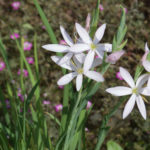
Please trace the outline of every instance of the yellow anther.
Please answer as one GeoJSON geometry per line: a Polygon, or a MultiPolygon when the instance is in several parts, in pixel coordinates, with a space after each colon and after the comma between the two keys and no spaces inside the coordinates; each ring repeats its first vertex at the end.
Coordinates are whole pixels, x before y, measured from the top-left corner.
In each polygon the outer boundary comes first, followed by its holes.
{"type": "Polygon", "coordinates": [[[138,89],[137,88],[133,88],[135,89],[132,89],[132,93],[137,94],[138,93],[138,89]]]}
{"type": "Polygon", "coordinates": [[[91,47],[91,50],[95,50],[96,49],[96,45],[95,45],[92,43],[90,47],[91,47]]]}
{"type": "Polygon", "coordinates": [[[77,70],[78,74],[82,74],[83,73],[83,69],[81,68],[80,68],[77,70]]]}

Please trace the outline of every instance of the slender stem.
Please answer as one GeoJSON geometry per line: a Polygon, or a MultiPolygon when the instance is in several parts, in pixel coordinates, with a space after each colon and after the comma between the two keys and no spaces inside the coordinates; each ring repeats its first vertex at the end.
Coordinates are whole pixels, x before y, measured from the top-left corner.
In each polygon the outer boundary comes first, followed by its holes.
{"type": "Polygon", "coordinates": [[[98,140],[95,150],[100,150],[101,147],[103,142],[104,142],[105,139],[107,135],[109,128],[107,125],[107,124],[109,120],[114,114],[118,109],[123,102],[125,101],[126,97],[125,97],[121,98],[121,99],[114,107],[104,118],[102,121],[102,125],[100,127],[98,138],[98,140]]]}
{"type": "Polygon", "coordinates": [[[70,137],[71,130],[74,122],[75,117],[77,112],[77,108],[80,102],[81,97],[82,93],[81,95],[82,91],[82,87],[79,92],[78,97],[76,103],[72,112],[71,120],[70,120],[67,132],[66,136],[67,134],[64,145],[64,150],[67,150],[68,148],[68,143],[69,145],[68,141],[70,137]]]}
{"type": "Polygon", "coordinates": [[[63,108],[61,122],[60,135],[65,131],[67,119],[68,113],[69,98],[69,84],[64,87],[63,100],[63,108]]]}

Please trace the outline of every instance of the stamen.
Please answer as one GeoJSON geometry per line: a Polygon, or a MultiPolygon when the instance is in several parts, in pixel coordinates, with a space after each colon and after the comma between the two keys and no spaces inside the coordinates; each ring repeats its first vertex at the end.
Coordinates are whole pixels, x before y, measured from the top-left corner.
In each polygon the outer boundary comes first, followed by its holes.
{"type": "Polygon", "coordinates": [[[82,74],[83,73],[83,69],[82,68],[78,68],[80,69],[77,69],[78,74],[82,74]]]}
{"type": "Polygon", "coordinates": [[[96,45],[93,44],[93,43],[90,45],[91,49],[91,50],[95,50],[96,49],[96,45]]]}
{"type": "Polygon", "coordinates": [[[137,88],[133,88],[132,91],[133,94],[137,94],[138,93],[138,89],[137,88]]]}

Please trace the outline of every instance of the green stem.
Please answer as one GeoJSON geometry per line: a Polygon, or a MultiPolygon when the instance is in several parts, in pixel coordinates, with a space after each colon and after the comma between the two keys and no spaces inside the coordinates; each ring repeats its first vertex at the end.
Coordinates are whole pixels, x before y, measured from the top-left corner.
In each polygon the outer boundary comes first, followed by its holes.
{"type": "Polygon", "coordinates": [[[104,118],[102,121],[102,125],[100,127],[99,135],[98,136],[98,140],[95,150],[100,150],[101,147],[103,142],[104,142],[105,139],[107,135],[109,128],[107,125],[107,124],[109,120],[114,114],[118,109],[123,102],[125,101],[126,97],[125,97],[121,98],[121,99],[114,107],[104,118]]]}
{"type": "Polygon", "coordinates": [[[74,108],[72,112],[71,120],[70,120],[67,132],[66,136],[67,134],[64,145],[64,150],[67,150],[68,149],[68,145],[69,145],[68,141],[70,137],[70,135],[74,121],[77,111],[77,108],[80,102],[81,97],[82,93],[82,88],[81,88],[78,95],[77,101],[74,108]]]}

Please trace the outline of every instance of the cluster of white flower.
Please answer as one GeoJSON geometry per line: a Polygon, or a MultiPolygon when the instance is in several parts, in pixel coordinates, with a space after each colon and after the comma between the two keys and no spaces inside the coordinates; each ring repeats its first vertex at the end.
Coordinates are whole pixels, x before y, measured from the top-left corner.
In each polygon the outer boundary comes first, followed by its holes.
{"type": "MultiPolygon", "coordinates": [[[[83,80],[83,75],[98,82],[103,82],[104,80],[103,76],[99,72],[93,71],[95,70],[93,69],[101,64],[104,56],[104,52],[112,52],[112,44],[107,43],[103,44],[99,43],[101,40],[104,34],[106,28],[106,24],[101,25],[97,30],[95,34],[94,39],[92,40],[88,32],[89,27],[83,28],[80,24],[76,23],[75,25],[77,33],[78,33],[79,37],[76,41],[75,44],[69,35],[66,31],[61,25],[60,27],[61,33],[66,43],[66,45],[60,44],[49,44],[42,46],[45,49],[54,52],[66,53],[63,57],[57,56],[53,56],[51,57],[54,62],[58,65],[64,68],[69,70],[71,72],[65,75],[58,80],[57,84],[59,85],[63,85],[67,84],[73,80],[76,76],[76,88],[78,92],[81,89],[83,80]],[[94,57],[97,55],[99,57],[94,57]]],[[[131,112],[136,102],[140,112],[144,119],[146,119],[146,110],[144,102],[145,98],[141,95],[150,96],[150,75],[148,74],[141,75],[137,80],[136,84],[133,79],[127,70],[121,67],[120,68],[120,72],[123,79],[129,84],[130,88],[122,86],[120,86],[112,88],[108,88],[106,91],[116,96],[120,96],[131,95],[131,96],[126,105],[123,114],[123,118],[126,118],[131,112]],[[144,87],[143,88],[144,84],[148,81],[148,86],[144,87]]],[[[124,54],[123,50],[115,52],[114,52],[107,56],[106,61],[112,64],[115,64],[118,59],[124,54]]],[[[143,55],[142,63],[145,69],[149,72],[150,72],[150,62],[146,60],[146,58],[149,52],[150,52],[146,43],[145,49],[146,51],[144,57],[143,55]]]]}
{"type": "MultiPolygon", "coordinates": [[[[81,24],[76,23],[75,25],[77,33],[78,33],[79,37],[80,38],[75,41],[77,41],[75,44],[69,35],[61,25],[60,28],[63,37],[67,45],[55,44],[48,44],[43,46],[43,48],[50,51],[57,52],[66,53],[63,57],[55,56],[51,57],[54,62],[60,66],[71,71],[73,71],[72,72],[65,75],[58,80],[58,85],[64,85],[69,83],[72,79],[76,77],[76,87],[77,91],[79,91],[82,85],[83,79],[83,75],[98,82],[103,82],[104,80],[103,76],[99,73],[95,71],[94,72],[94,67],[96,67],[102,63],[103,55],[104,57],[104,52],[111,52],[112,50],[112,44],[101,44],[99,43],[102,38],[103,37],[106,26],[106,24],[104,24],[98,28],[95,34],[94,39],[93,41],[91,38],[87,30],[80,25],[81,24]],[[98,58],[95,57],[97,54],[98,58]]],[[[114,55],[113,58],[115,57],[116,60],[116,58],[114,55]]]]}

